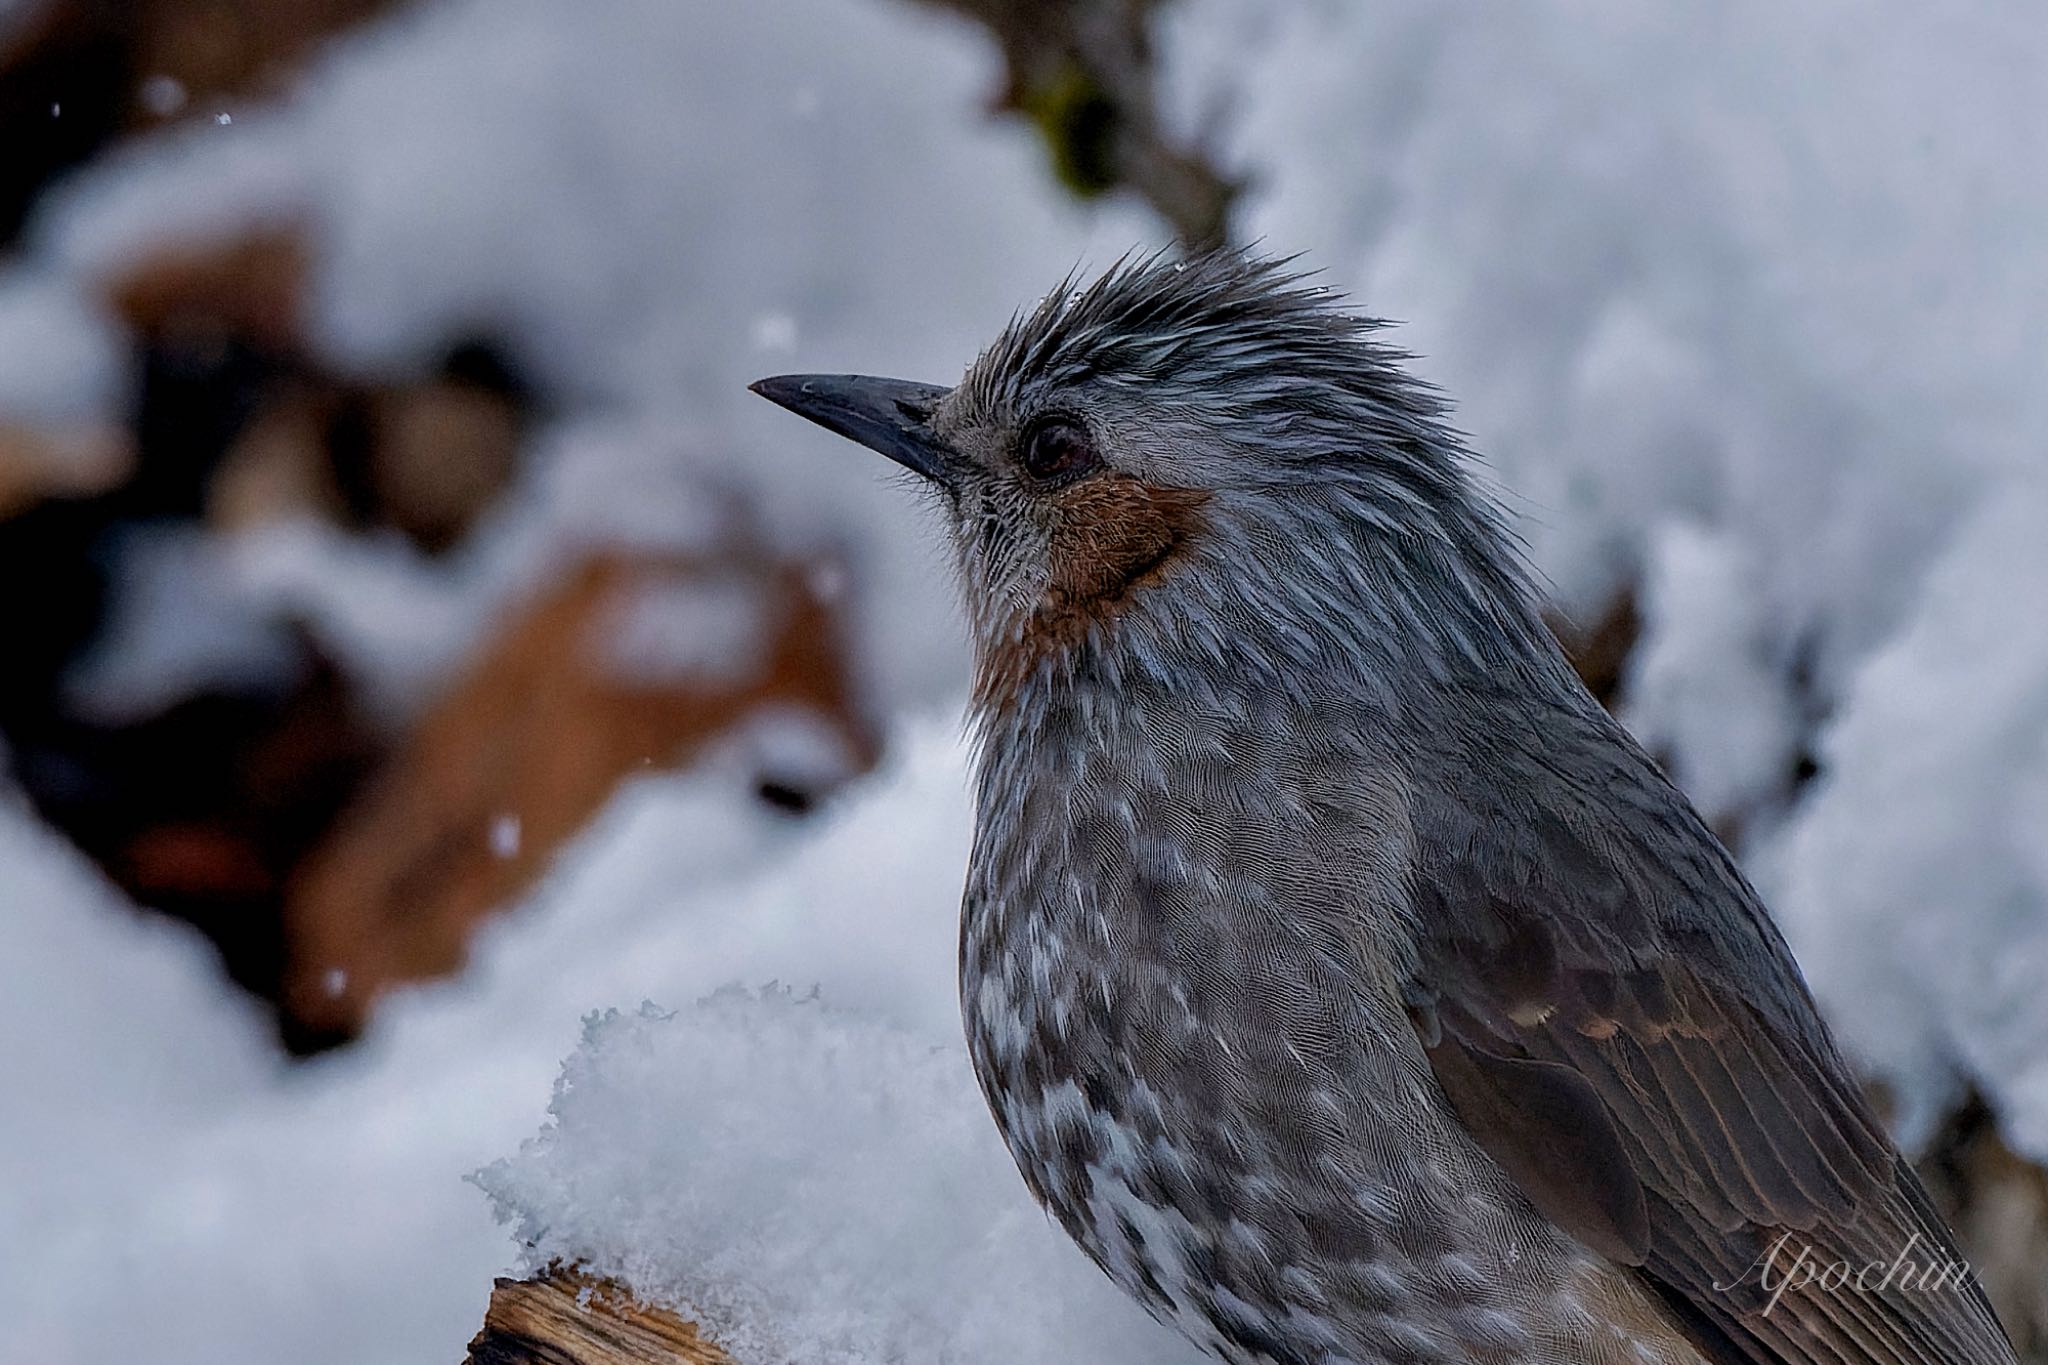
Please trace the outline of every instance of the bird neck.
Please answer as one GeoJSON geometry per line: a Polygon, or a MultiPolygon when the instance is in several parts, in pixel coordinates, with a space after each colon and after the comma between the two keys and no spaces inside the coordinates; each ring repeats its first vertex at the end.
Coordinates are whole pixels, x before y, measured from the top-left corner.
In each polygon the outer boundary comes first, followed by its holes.
{"type": "Polygon", "coordinates": [[[1511,543],[1482,507],[1464,498],[1433,512],[1407,505],[1397,519],[1340,489],[1288,497],[1215,494],[1199,530],[1107,611],[1077,617],[1055,632],[1038,630],[1028,651],[998,633],[978,640],[974,721],[985,743],[1029,743],[1050,711],[1115,705],[1118,696],[1182,697],[1191,708],[1256,714],[1260,700],[1282,693],[1309,705],[1336,692],[1367,695],[1392,724],[1417,724],[1449,699],[1500,690],[1553,695],[1577,689],[1559,648],[1541,621],[1511,543]]]}

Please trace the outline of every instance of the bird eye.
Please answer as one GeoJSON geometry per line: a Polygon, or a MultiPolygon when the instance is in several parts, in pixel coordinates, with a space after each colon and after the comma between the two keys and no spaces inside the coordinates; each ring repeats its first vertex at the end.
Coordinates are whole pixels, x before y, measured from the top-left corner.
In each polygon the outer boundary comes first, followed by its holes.
{"type": "Polygon", "coordinates": [[[1022,447],[1022,462],[1027,472],[1037,479],[1054,479],[1071,477],[1095,468],[1100,460],[1088,430],[1072,418],[1052,417],[1040,421],[1027,432],[1022,447]]]}

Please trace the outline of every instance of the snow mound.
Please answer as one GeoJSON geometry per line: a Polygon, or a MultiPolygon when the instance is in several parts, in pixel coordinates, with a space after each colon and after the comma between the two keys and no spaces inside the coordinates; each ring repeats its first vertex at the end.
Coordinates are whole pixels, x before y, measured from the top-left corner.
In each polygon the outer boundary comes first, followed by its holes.
{"type": "Polygon", "coordinates": [[[681,1307],[740,1360],[848,1365],[888,1362],[1193,1361],[1201,1357],[1123,1298],[1030,1201],[984,1107],[961,1047],[782,988],[756,992],[732,987],[673,1014],[653,1007],[593,1015],[557,1086],[549,1125],[540,1137],[476,1177],[526,1244],[529,1269],[558,1259],[621,1278],[644,1297],[681,1307]]]}

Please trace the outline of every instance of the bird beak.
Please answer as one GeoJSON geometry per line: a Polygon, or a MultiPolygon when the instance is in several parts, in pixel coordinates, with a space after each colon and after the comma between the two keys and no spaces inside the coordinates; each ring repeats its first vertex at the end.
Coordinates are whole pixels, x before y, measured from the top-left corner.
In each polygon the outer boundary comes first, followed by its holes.
{"type": "Polygon", "coordinates": [[[936,404],[949,390],[944,387],[910,381],[855,375],[798,374],[765,378],[749,386],[751,391],[840,435],[853,440],[942,485],[950,484],[946,450],[927,424],[936,404]]]}

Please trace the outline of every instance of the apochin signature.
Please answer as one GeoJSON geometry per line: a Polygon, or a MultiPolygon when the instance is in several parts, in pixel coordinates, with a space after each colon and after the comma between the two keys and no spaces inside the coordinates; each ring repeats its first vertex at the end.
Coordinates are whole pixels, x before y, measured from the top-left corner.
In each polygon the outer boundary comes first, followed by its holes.
{"type": "Polygon", "coordinates": [[[1969,1264],[1929,1247],[1925,1259],[1915,1259],[1913,1252],[1922,1245],[1922,1234],[1915,1232],[1891,1262],[1875,1261],[1859,1265],[1851,1261],[1819,1259],[1811,1246],[1796,1243],[1791,1232],[1778,1237],[1735,1281],[1713,1283],[1716,1292],[1728,1292],[1752,1280],[1771,1296],[1762,1314],[1768,1317],[1785,1294],[1813,1289],[1826,1293],[1882,1293],[1894,1289],[1912,1292],[1937,1292],[1964,1289],[1973,1275],[1969,1264]]]}

